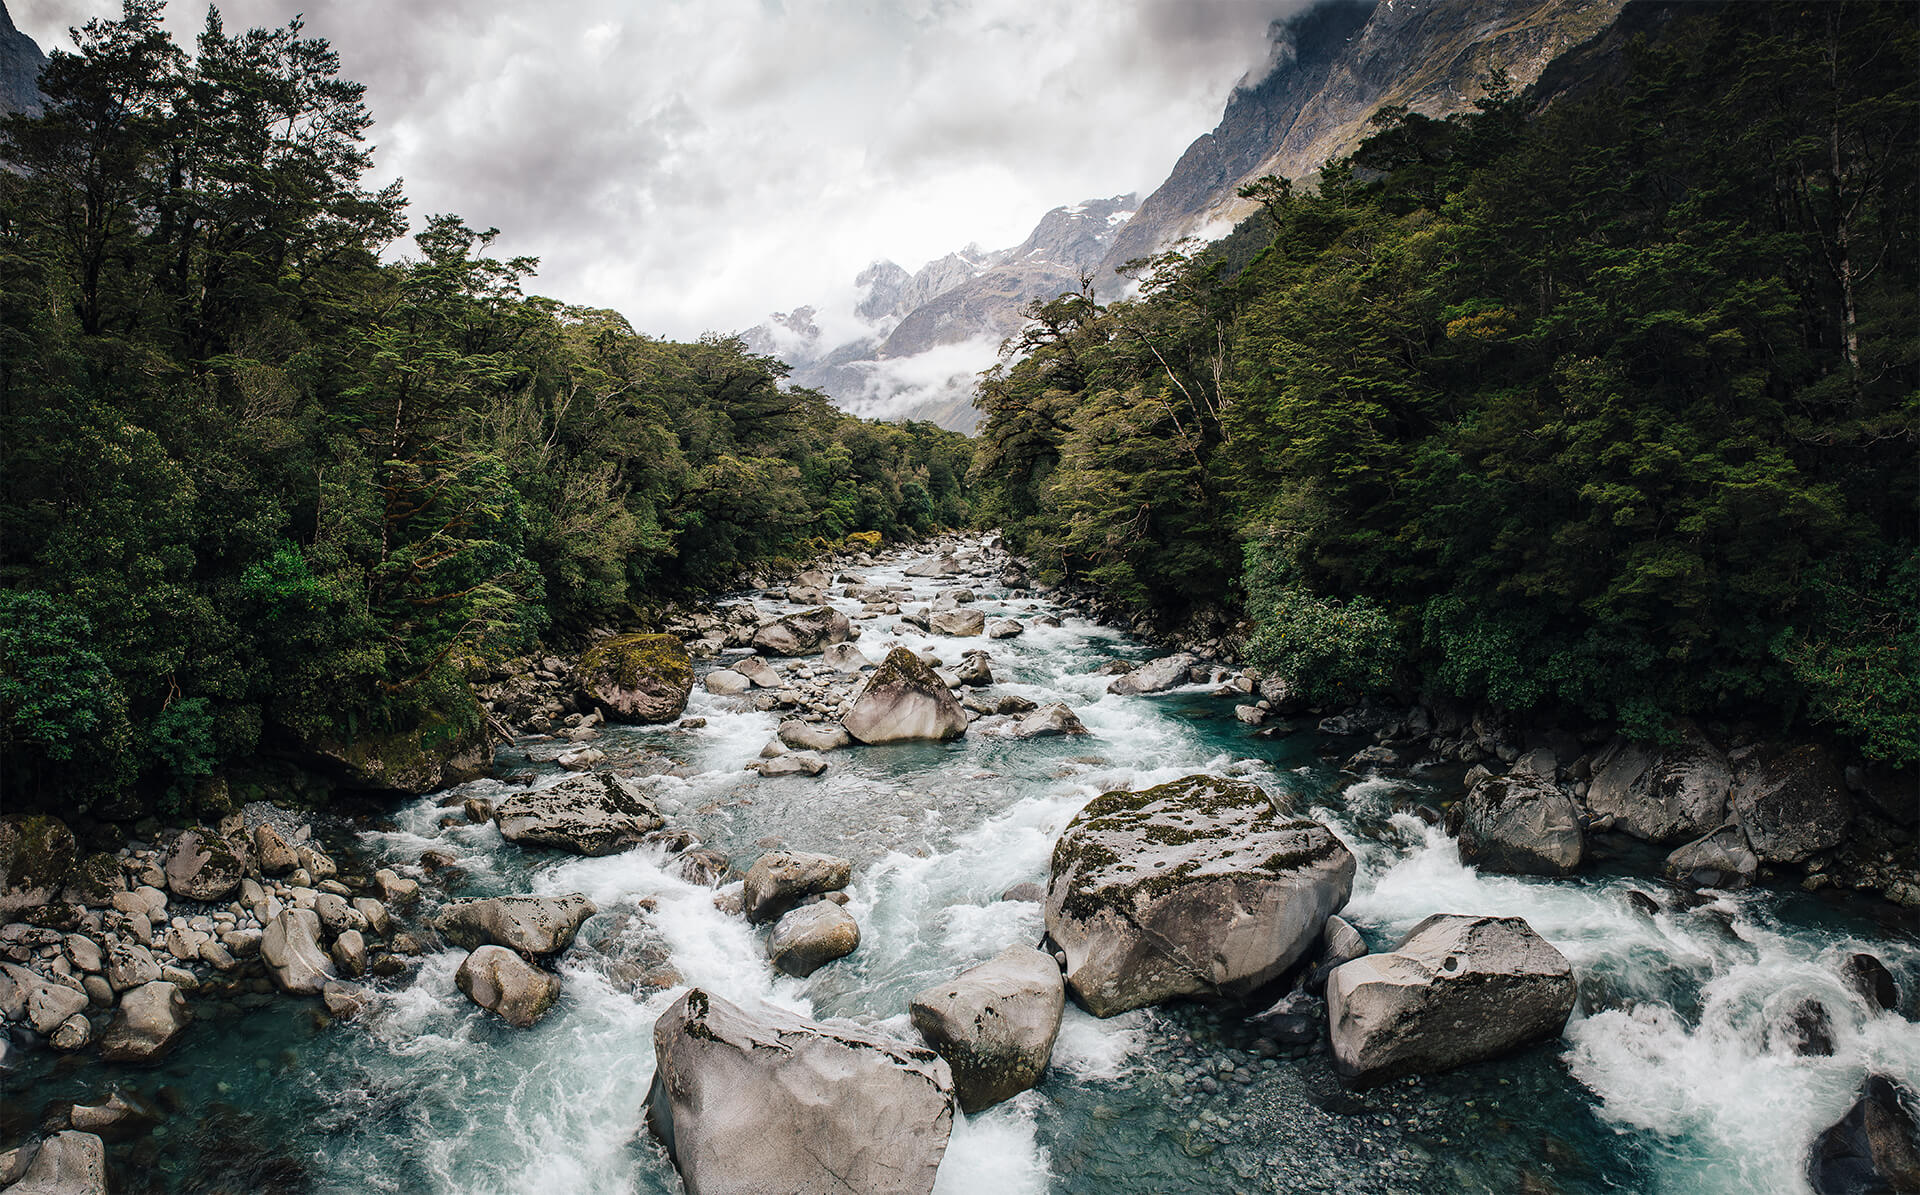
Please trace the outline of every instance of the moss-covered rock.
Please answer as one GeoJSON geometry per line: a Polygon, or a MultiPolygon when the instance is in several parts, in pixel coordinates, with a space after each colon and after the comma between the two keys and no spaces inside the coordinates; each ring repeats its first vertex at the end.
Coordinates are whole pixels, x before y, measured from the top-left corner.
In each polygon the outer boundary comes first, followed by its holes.
{"type": "Polygon", "coordinates": [[[246,870],[247,860],[243,849],[211,829],[196,827],[182,832],[174,841],[167,854],[165,869],[167,887],[174,895],[197,901],[212,901],[224,898],[239,886],[246,870]]]}
{"type": "Polygon", "coordinates": [[[672,721],[684,711],[694,680],[691,660],[683,643],[676,636],[664,634],[633,634],[604,640],[584,653],[579,660],[578,675],[590,698],[608,721],[645,724],[672,721]]]}
{"type": "Polygon", "coordinates": [[[87,856],[78,863],[71,875],[64,895],[65,899],[95,908],[110,906],[114,893],[124,890],[123,875],[117,858],[109,853],[97,852],[87,856]]]}
{"type": "Polygon", "coordinates": [[[72,831],[59,819],[43,813],[0,821],[0,920],[12,920],[28,909],[44,905],[57,898],[74,873],[78,850],[72,831]]]}
{"type": "Polygon", "coordinates": [[[491,746],[476,708],[469,716],[438,718],[411,730],[359,734],[350,741],[323,740],[309,745],[319,765],[347,790],[417,795],[463,783],[484,776],[491,761],[491,746]]]}

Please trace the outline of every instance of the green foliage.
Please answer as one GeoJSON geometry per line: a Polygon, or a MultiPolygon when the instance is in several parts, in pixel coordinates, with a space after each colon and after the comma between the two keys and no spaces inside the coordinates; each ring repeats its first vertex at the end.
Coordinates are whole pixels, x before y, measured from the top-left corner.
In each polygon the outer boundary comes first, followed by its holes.
{"type": "Polygon", "coordinates": [[[1257,541],[1247,546],[1248,611],[1257,628],[1248,645],[1249,661],[1285,681],[1295,693],[1315,704],[1348,702],[1389,688],[1403,655],[1392,620],[1382,608],[1363,596],[1345,602],[1316,595],[1289,576],[1280,551],[1269,541],[1257,541]]]}

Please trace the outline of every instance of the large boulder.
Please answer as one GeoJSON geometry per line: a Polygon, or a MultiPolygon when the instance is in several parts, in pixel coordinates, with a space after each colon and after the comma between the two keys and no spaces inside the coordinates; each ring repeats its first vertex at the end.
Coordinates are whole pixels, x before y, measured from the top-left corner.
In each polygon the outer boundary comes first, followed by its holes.
{"type": "Polygon", "coordinates": [[[1764,862],[1800,863],[1817,853],[1840,845],[1846,838],[1852,812],[1842,773],[1825,748],[1812,744],[1785,749],[1759,747],[1741,762],[1731,795],[1735,813],[1756,855],[1764,862]]]}
{"type": "Polygon", "coordinates": [[[1319,821],[1283,818],[1260,788],[1247,782],[1197,774],[1140,792],[1110,792],[1094,799],[1070,822],[1053,849],[1045,918],[1048,933],[1067,956],[1067,982],[1077,1000],[1097,1016],[1105,1017],[1179,996],[1242,996],[1281,975],[1313,947],[1328,916],[1346,904],[1356,866],[1352,854],[1319,821]]]}
{"type": "Polygon", "coordinates": [[[800,906],[782,916],[769,935],[766,946],[769,959],[783,973],[804,979],[825,964],[851,953],[860,943],[860,932],[856,920],[838,904],[826,900],[800,906]]]}
{"type": "Polygon", "coordinates": [[[20,1181],[6,1188],[8,1195],[109,1195],[105,1144],[101,1137],[92,1133],[69,1130],[56,1133],[42,1141],[20,1181]]]}
{"type": "Polygon", "coordinates": [[[752,683],[744,674],[731,669],[720,669],[708,673],[704,680],[705,687],[709,693],[720,696],[736,696],[746,694],[752,687],[752,683]]]}
{"type": "Polygon", "coordinates": [[[1560,1033],[1575,1003],[1576,987],[1570,962],[1521,918],[1477,917],[1437,914],[1419,923],[1392,952],[1366,955],[1335,968],[1328,978],[1326,995],[1333,1053],[1340,1073],[1365,1082],[1418,1073],[1435,1073],[1495,1056],[1560,1033]]]}
{"type": "Polygon", "coordinates": [[[777,920],[807,897],[844,889],[851,879],[851,863],[846,859],[806,852],[774,852],[760,857],[748,871],[743,885],[742,910],[750,923],[759,924],[777,920]]]}
{"type": "Polygon", "coordinates": [[[1516,772],[1507,776],[1486,776],[1474,785],[1465,799],[1458,839],[1462,861],[1484,871],[1528,875],[1565,875],[1577,870],[1585,854],[1585,837],[1574,801],[1549,780],[1531,772],[1516,772]]]}
{"type": "Polygon", "coordinates": [[[1586,805],[1595,817],[1613,816],[1615,827],[1634,837],[1663,845],[1674,845],[1705,835],[1726,820],[1732,772],[1727,758],[1690,723],[1682,723],[1678,743],[1662,748],[1615,739],[1594,758],[1586,805]]]}
{"type": "Polygon", "coordinates": [[[328,982],[337,978],[328,955],[320,944],[320,917],[311,909],[285,908],[268,923],[260,943],[260,954],[273,981],[284,991],[309,995],[318,994],[328,982]]]}
{"type": "Polygon", "coordinates": [[[605,772],[574,776],[546,789],[511,794],[495,806],[494,817],[504,838],[518,843],[551,847],[589,856],[604,856],[631,845],[665,824],[665,819],[636,783],[605,772]]]}
{"type": "Polygon", "coordinates": [[[1759,861],[1738,823],[1728,823],[1692,842],[1682,845],[1669,854],[1664,865],[1665,875],[1676,882],[1698,888],[1715,888],[1728,889],[1745,887],[1757,872],[1759,861]]]}
{"type": "Polygon", "coordinates": [[[191,1014],[184,996],[174,982],[156,981],[126,992],[122,997],[112,1023],[101,1040],[101,1057],[108,1061],[146,1061],[164,1054],[190,1021],[191,1014]]]}
{"type": "Polygon", "coordinates": [[[56,899],[74,871],[78,857],[75,836],[62,820],[43,814],[0,820],[0,922],[10,921],[25,910],[40,907],[56,899]]]}
{"type": "Polygon", "coordinates": [[[561,985],[560,977],[536,968],[511,950],[499,945],[483,945],[472,952],[459,966],[455,978],[458,989],[480,1007],[496,1014],[517,1028],[527,1028],[539,1020],[557,1000],[561,985]]]}
{"type": "Polygon", "coordinates": [[[983,633],[986,620],[983,612],[971,609],[936,610],[928,616],[929,628],[936,633],[959,637],[973,637],[983,633]]]}
{"type": "Polygon", "coordinates": [[[1920,1192],[1920,1128],[1914,1109],[1920,1106],[1920,1096],[1904,1091],[1886,1076],[1870,1076],[1861,1095],[1843,1119],[1822,1132],[1814,1142],[1808,1162],[1807,1180],[1817,1195],[1872,1195],[1882,1192],[1920,1192]]]}
{"type": "Polygon", "coordinates": [[[814,1023],[772,1008],[742,1009],[697,987],[678,999],[655,1023],[656,1070],[648,1096],[647,1125],[667,1149],[691,1195],[846,1195],[925,1195],[930,1192],[953,1125],[952,1079],[948,1066],[936,1052],[847,1027],[814,1023]]]}
{"type": "Polygon", "coordinates": [[[458,902],[444,909],[434,920],[434,927],[457,945],[470,950],[483,945],[500,945],[529,958],[563,952],[573,941],[582,924],[598,912],[596,904],[581,893],[554,896],[514,895],[458,902]]]}
{"type": "Polygon", "coordinates": [[[812,654],[829,644],[843,642],[849,638],[851,627],[848,618],[836,609],[824,606],[780,618],[758,629],[752,638],[752,646],[769,655],[790,657],[812,654]]]}
{"type": "Polygon", "coordinates": [[[1136,695],[1164,692],[1189,682],[1191,670],[1197,661],[1195,656],[1189,653],[1179,653],[1153,660],[1120,676],[1109,684],[1107,692],[1124,695],[1136,695]]]}
{"type": "Polygon", "coordinates": [[[869,679],[868,686],[842,720],[847,732],[860,743],[875,744],[913,740],[947,740],[964,734],[968,723],[966,712],[931,667],[905,647],[895,647],[869,679]]]}
{"type": "Polygon", "coordinates": [[[686,707],[694,680],[691,660],[683,643],[676,636],[664,634],[632,634],[601,640],[579,658],[577,676],[594,706],[610,722],[637,724],[661,723],[677,719],[686,707]]]}
{"type": "Polygon", "coordinates": [[[78,987],[54,982],[20,966],[10,963],[0,963],[0,984],[9,988],[0,997],[0,1007],[25,1019],[38,1034],[49,1035],[64,1021],[87,1008],[90,1002],[86,993],[78,987]]]}
{"type": "Polygon", "coordinates": [[[193,828],[182,832],[174,841],[166,856],[165,873],[168,890],[175,895],[198,901],[218,901],[238,888],[246,870],[247,860],[227,839],[207,828],[193,828]]]}
{"type": "Polygon", "coordinates": [[[959,564],[950,556],[938,556],[910,565],[902,570],[903,576],[918,578],[937,578],[953,575],[959,571],[959,564]]]}
{"type": "Polygon", "coordinates": [[[316,739],[306,744],[314,766],[331,774],[342,788],[358,791],[413,795],[424,794],[480,778],[488,772],[492,762],[492,746],[484,718],[470,696],[462,696],[465,709],[430,712],[418,727],[400,731],[376,732],[364,731],[350,740],[316,739]]]}
{"type": "Polygon", "coordinates": [[[1070,707],[1062,703],[1053,703],[1028,713],[1013,726],[1011,733],[1013,737],[1022,738],[1087,735],[1089,731],[1070,707]]]}
{"type": "Polygon", "coordinates": [[[916,994],[910,1002],[911,1023],[952,1068],[955,1091],[964,1112],[972,1114],[1035,1086],[1045,1071],[1062,1018],[1066,991],[1059,967],[1050,955],[1027,945],[1015,945],[990,960],[916,994]]]}

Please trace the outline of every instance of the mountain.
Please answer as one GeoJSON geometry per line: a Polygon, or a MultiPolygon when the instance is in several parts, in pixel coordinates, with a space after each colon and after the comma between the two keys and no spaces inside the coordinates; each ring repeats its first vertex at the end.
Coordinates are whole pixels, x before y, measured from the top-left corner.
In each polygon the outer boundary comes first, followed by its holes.
{"type": "Polygon", "coordinates": [[[1239,187],[1269,173],[1308,183],[1325,160],[1351,152],[1368,133],[1370,117],[1384,105],[1401,105],[1434,118],[1471,109],[1492,69],[1504,68],[1516,89],[1532,83],[1557,56],[1602,43],[1627,0],[1327,0],[1270,27],[1266,61],[1236,86],[1215,129],[1194,141],[1146,201],[1127,194],[1049,211],[1022,245],[989,253],[973,245],[909,273],[894,262],[876,261],[856,277],[863,294],[849,321],[860,330],[853,336],[828,337],[812,307],[778,315],[744,335],[750,347],[789,362],[794,383],[819,388],[853,413],[895,419],[928,419],[970,433],[978,420],[969,402],[977,374],[996,360],[998,345],[1022,327],[1021,309],[1032,299],[1078,289],[1086,276],[1105,299],[1125,292],[1117,268],[1191,236],[1210,241],[1226,234],[1257,206],[1238,197],[1239,187]]]}
{"type": "Polygon", "coordinates": [[[21,113],[36,115],[41,111],[41,98],[36,81],[49,60],[34,41],[15,27],[4,3],[0,1],[0,116],[21,113]]]}

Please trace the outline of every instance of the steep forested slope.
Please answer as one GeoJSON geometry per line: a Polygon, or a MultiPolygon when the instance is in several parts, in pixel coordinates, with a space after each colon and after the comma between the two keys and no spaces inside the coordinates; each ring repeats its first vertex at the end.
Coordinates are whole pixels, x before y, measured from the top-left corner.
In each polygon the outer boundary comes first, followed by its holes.
{"type": "Polygon", "coordinates": [[[1057,575],[1087,579],[1170,619],[1243,606],[1255,617],[1254,658],[1327,697],[1415,681],[1513,708],[1565,709],[1658,735],[1675,713],[1810,718],[1853,738],[1878,759],[1920,757],[1920,569],[1915,532],[1920,240],[1916,236],[1916,10],[1909,5],[1763,5],[1677,9],[1627,49],[1618,85],[1583,87],[1541,112],[1495,80],[1476,114],[1439,121],[1389,108],[1353,157],[1330,164],[1311,193],[1270,178],[1249,191],[1266,209],[1219,253],[1161,257],[1140,301],[1102,306],[1085,294],[1035,306],[1027,357],[982,385],[984,507],[1057,575]]]}

